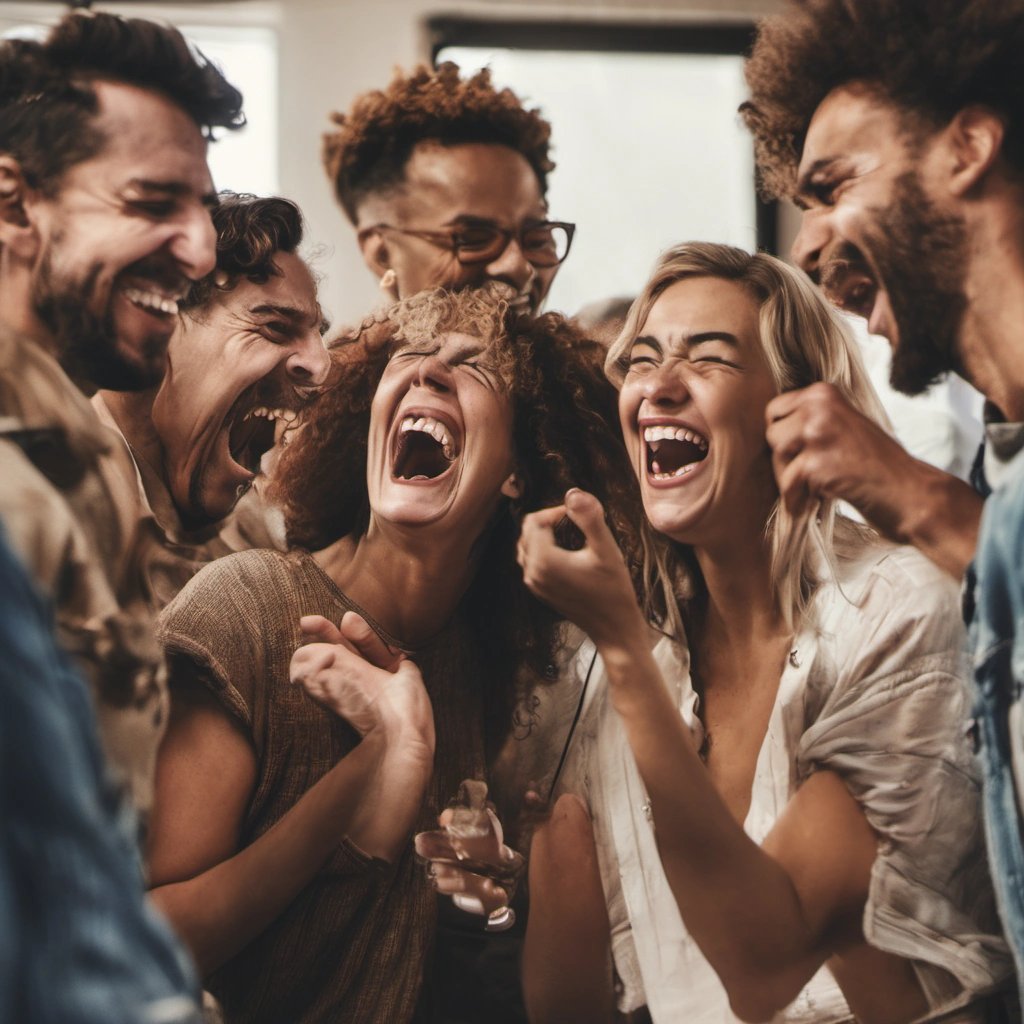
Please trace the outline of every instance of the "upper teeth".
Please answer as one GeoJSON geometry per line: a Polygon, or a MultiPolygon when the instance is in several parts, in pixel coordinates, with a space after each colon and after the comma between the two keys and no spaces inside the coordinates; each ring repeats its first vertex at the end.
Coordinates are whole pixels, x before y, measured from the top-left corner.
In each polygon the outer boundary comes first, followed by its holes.
{"type": "Polygon", "coordinates": [[[124,289],[124,295],[134,304],[166,314],[176,314],[178,310],[178,299],[169,297],[154,291],[147,291],[132,287],[124,289]]]}
{"type": "Polygon", "coordinates": [[[274,421],[280,420],[288,424],[292,424],[297,419],[297,412],[284,408],[270,408],[261,406],[252,409],[244,416],[243,421],[247,420],[254,416],[259,416],[274,421]]]}
{"type": "Polygon", "coordinates": [[[643,433],[645,442],[650,443],[663,440],[685,441],[695,445],[705,451],[708,447],[707,440],[692,430],[667,425],[645,426],[643,433]]]}
{"type": "Polygon", "coordinates": [[[399,433],[403,434],[413,430],[426,433],[433,437],[442,447],[445,457],[451,461],[454,457],[454,447],[450,436],[444,424],[430,416],[420,417],[411,415],[403,418],[399,428],[399,433]]]}

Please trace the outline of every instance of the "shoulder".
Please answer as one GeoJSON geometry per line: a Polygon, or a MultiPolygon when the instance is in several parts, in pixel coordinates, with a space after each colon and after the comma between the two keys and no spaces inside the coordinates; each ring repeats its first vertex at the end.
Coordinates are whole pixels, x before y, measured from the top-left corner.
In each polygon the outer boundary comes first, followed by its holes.
{"type": "Polygon", "coordinates": [[[228,618],[246,620],[255,629],[267,618],[279,619],[293,601],[297,588],[297,578],[304,568],[300,556],[269,549],[259,549],[234,553],[218,559],[203,567],[185,586],[160,615],[161,633],[173,632],[188,623],[190,627],[209,617],[221,622],[228,618]]]}
{"type": "Polygon", "coordinates": [[[964,628],[960,608],[960,585],[914,548],[879,541],[866,546],[838,564],[835,577],[822,585],[815,599],[815,609],[822,634],[842,648],[894,645],[893,654],[906,656],[921,645],[938,650],[959,649],[964,642],[964,628]]]}

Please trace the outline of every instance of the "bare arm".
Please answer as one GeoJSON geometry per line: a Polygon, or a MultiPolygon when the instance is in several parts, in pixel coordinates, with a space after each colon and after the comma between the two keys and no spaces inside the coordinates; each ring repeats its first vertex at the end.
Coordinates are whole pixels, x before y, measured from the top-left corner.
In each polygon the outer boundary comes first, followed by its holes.
{"type": "MultiPolygon", "coordinates": [[[[159,756],[155,813],[151,833],[151,881],[154,901],[165,911],[191,949],[204,975],[228,960],[273,922],[318,872],[345,836],[371,856],[393,859],[408,840],[432,765],[433,731],[424,737],[422,720],[413,730],[401,731],[392,722],[367,729],[360,744],[303,795],[275,825],[247,847],[240,849],[240,830],[258,773],[255,752],[237,724],[199,686],[181,686],[179,680],[168,731],[159,756]]],[[[323,681],[326,694],[338,682],[335,649],[322,645],[310,655],[309,678],[323,681]]],[[[408,664],[395,674],[398,684],[416,690],[419,674],[408,664]]]]}
{"type": "Polygon", "coordinates": [[[984,500],[961,480],[909,455],[895,439],[852,407],[833,386],[821,383],[776,397],[767,407],[767,439],[773,451],[773,462],[781,496],[791,512],[798,513],[820,497],[842,499],[855,507],[871,525],[890,540],[913,545],[953,577],[961,579],[974,554],[984,500]]]}
{"type": "Polygon", "coordinates": [[[598,1024],[615,1020],[615,1005],[612,986],[610,931],[590,818],[580,799],[567,794],[557,800],[550,819],[534,833],[529,869],[531,904],[522,962],[524,998],[531,1024],[558,1024],[570,1020],[598,1024]]]}
{"type": "Polygon", "coordinates": [[[650,651],[646,626],[633,599],[627,574],[595,499],[585,494],[566,509],[587,538],[587,547],[576,553],[556,548],[550,531],[562,509],[537,513],[524,524],[521,560],[528,585],[585,629],[597,645],[606,666],[612,701],[622,721],[651,803],[660,858],[687,927],[724,984],[735,1014],[746,1020],[764,1020],[788,1004],[830,955],[862,941],[860,922],[878,842],[857,802],[834,773],[818,772],[801,787],[761,848],[747,836],[713,786],[694,749],[650,651]]]}

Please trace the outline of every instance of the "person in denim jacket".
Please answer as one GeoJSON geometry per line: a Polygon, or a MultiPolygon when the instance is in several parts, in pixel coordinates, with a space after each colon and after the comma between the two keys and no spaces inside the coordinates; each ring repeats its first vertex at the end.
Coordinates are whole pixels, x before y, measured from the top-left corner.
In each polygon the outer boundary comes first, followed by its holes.
{"type": "Polygon", "coordinates": [[[1022,674],[1016,647],[1023,565],[1013,546],[1023,521],[1020,450],[1024,417],[1024,365],[1020,324],[1024,318],[1024,96],[1018,69],[1024,41],[1024,4],[1017,0],[819,0],[791,8],[762,24],[746,70],[752,96],[741,112],[755,136],[761,179],[768,193],[793,199],[804,212],[792,256],[845,309],[868,317],[870,331],[887,336],[893,348],[892,383],[899,391],[915,395],[949,372],[958,372],[987,398],[987,476],[995,491],[988,503],[963,483],[914,459],[825,385],[783,394],[768,406],[768,438],[784,503],[793,513],[824,496],[845,499],[888,539],[912,544],[956,578],[966,577],[965,602],[978,679],[977,732],[986,779],[986,828],[1003,920],[1024,980],[1024,893],[1018,779],[1024,741],[1015,704],[1022,674]]]}

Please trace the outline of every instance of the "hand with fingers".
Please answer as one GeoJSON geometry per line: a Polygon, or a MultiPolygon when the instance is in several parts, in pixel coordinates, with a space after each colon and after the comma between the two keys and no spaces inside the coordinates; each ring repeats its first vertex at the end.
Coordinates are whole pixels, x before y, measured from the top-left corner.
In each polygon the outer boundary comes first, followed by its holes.
{"type": "Polygon", "coordinates": [[[432,708],[418,668],[400,653],[390,650],[355,612],[347,612],[337,628],[320,616],[303,617],[303,633],[317,641],[301,646],[291,658],[290,681],[302,686],[313,699],[347,721],[364,737],[371,733],[382,736],[393,753],[401,755],[403,759],[432,764],[435,740],[432,708]]]}
{"type": "Polygon", "coordinates": [[[535,595],[586,632],[598,646],[630,629],[646,630],[624,559],[605,520],[601,503],[591,494],[575,488],[567,492],[564,504],[525,516],[518,547],[518,559],[527,586],[535,595]],[[555,531],[566,516],[578,528],[585,542],[579,550],[568,550],[558,545],[555,531]]]}
{"type": "Polygon", "coordinates": [[[821,499],[842,499],[857,509],[868,522],[888,538],[906,544],[903,522],[918,463],[886,430],[853,407],[834,385],[818,382],[806,388],[781,394],[767,406],[767,435],[780,494],[787,509],[797,517],[821,499]]]}
{"type": "Polygon", "coordinates": [[[428,863],[428,872],[438,891],[452,897],[454,904],[466,912],[487,917],[487,930],[503,931],[515,923],[515,915],[509,906],[526,863],[522,855],[505,844],[502,826],[491,804],[486,800],[487,788],[485,783],[472,779],[463,781],[457,801],[439,815],[439,829],[420,833],[415,838],[416,853],[428,863]]]}

